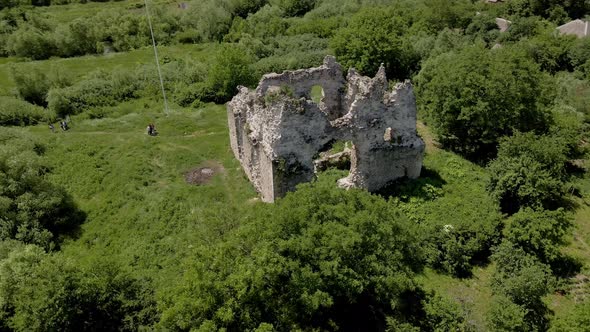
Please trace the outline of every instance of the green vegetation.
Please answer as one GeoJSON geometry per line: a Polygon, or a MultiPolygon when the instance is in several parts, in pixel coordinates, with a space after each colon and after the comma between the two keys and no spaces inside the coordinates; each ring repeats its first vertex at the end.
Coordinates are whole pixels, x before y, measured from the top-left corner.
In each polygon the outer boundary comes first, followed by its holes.
{"type": "Polygon", "coordinates": [[[546,78],[539,70],[536,64],[526,58],[524,54],[508,48],[491,51],[480,45],[446,53],[426,61],[421,72],[416,79],[418,89],[417,94],[424,106],[425,118],[434,128],[442,144],[471,158],[484,159],[494,155],[498,140],[517,131],[544,131],[548,122],[545,107],[549,100],[544,85],[546,78]]]}
{"type": "MultiPolygon", "coordinates": [[[[495,4],[465,0],[197,0],[180,3],[165,0],[149,2],[171,112],[165,114],[142,0],[84,3],[59,0],[0,2],[0,248],[0,331],[94,330],[303,331],[583,331],[587,329],[590,298],[590,181],[587,166],[590,114],[590,39],[555,34],[555,26],[590,14],[587,1],[513,0],[495,4]],[[382,62],[390,80],[413,80],[419,109],[419,130],[427,147],[420,179],[403,179],[378,193],[338,190],[333,183],[344,173],[330,169],[273,205],[261,204],[230,149],[224,103],[237,93],[237,85],[254,86],[262,74],[319,65],[326,54],[335,54],[342,65],[373,76],[382,62]],[[186,175],[205,166],[215,172],[210,182],[198,185],[187,183],[186,175]],[[52,132],[47,125],[68,119],[71,130],[52,132]],[[502,17],[514,22],[506,32],[500,32],[494,18],[502,17]],[[143,134],[147,123],[155,123],[159,136],[151,137],[143,134]]],[[[294,93],[285,86],[267,101],[294,93]]],[[[309,94],[318,103],[323,90],[317,85],[309,94]]],[[[332,151],[342,151],[345,142],[335,142],[332,151]]]]}
{"type": "Polygon", "coordinates": [[[84,218],[83,213],[77,209],[71,197],[62,188],[47,181],[48,166],[41,156],[45,151],[46,147],[27,135],[23,135],[17,131],[0,127],[0,180],[1,187],[0,192],[0,240],[16,239],[24,243],[36,244],[47,249],[53,249],[61,235],[72,232],[84,218]]]}

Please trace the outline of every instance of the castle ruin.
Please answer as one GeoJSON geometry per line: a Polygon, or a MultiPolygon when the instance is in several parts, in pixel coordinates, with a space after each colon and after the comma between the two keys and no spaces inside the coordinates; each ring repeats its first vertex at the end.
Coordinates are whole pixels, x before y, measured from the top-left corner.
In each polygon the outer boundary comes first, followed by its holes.
{"type": "Polygon", "coordinates": [[[239,86],[239,92],[228,105],[228,117],[231,148],[264,202],[271,202],[293,190],[297,184],[310,181],[315,177],[314,161],[318,158],[319,153],[326,150],[336,141],[351,141],[349,175],[337,182],[341,188],[363,188],[373,192],[401,177],[417,178],[420,174],[424,144],[416,130],[416,103],[410,82],[399,83],[390,91],[383,65],[373,79],[359,75],[354,69],[350,69],[345,79],[340,65],[331,56],[327,56],[321,67],[264,75],[255,91],[239,86]],[[316,86],[321,86],[322,94],[321,100],[317,103],[312,100],[311,91],[316,86]]]}

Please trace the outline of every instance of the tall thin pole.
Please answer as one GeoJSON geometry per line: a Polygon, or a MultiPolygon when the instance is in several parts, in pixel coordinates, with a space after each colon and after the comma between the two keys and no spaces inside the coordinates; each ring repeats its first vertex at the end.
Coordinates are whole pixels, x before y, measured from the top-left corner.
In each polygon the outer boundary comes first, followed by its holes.
{"type": "Polygon", "coordinates": [[[148,8],[147,0],[144,0],[145,8],[151,35],[153,46],[155,57],[156,64],[159,78],[163,97],[164,101],[165,108],[165,112],[168,117],[169,113],[169,112],[167,100],[165,89],[160,67],[157,49],[151,19],[148,8]]]}

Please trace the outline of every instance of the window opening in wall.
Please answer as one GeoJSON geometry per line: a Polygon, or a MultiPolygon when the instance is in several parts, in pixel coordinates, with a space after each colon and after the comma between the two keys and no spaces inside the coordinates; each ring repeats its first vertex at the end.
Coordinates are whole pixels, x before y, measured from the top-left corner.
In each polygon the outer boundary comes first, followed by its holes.
{"type": "Polygon", "coordinates": [[[321,100],[322,99],[324,95],[324,91],[321,85],[315,85],[313,86],[312,86],[310,94],[311,100],[317,104],[320,104],[321,100]]]}

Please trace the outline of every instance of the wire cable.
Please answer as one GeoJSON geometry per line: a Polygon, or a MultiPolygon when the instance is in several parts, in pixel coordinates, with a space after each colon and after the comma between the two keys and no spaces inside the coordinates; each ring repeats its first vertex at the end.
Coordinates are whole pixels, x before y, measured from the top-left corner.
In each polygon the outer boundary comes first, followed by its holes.
{"type": "Polygon", "coordinates": [[[150,30],[153,46],[155,57],[156,64],[159,78],[164,102],[166,116],[170,115],[169,114],[169,111],[167,99],[164,84],[160,67],[159,59],[156,44],[152,23],[148,8],[147,0],[144,0],[144,1],[148,23],[150,30]]]}

